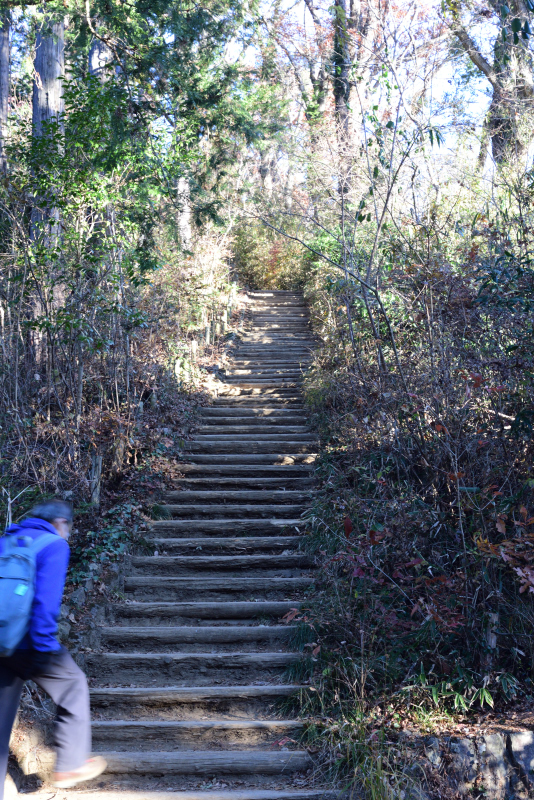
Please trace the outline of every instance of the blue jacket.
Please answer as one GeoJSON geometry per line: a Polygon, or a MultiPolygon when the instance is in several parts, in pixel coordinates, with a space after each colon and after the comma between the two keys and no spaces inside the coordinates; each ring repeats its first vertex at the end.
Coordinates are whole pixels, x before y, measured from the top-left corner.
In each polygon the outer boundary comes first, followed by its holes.
{"type": "MultiPolygon", "coordinates": [[[[36,556],[36,568],[35,591],[28,633],[18,645],[18,649],[33,649],[45,652],[58,651],[61,646],[56,637],[57,631],[57,623],[64,587],[70,552],[68,544],[57,532],[51,523],[37,518],[30,518],[9,527],[5,535],[22,534],[35,540],[43,534],[56,533],[57,539],[42,549],[36,556]]],[[[3,549],[3,539],[0,537],[0,553],[3,549]]]]}

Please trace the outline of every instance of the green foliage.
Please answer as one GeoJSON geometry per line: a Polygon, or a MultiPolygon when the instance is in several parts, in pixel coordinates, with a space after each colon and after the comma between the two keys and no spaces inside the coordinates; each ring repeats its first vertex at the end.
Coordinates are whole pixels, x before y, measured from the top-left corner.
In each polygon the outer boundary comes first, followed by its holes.
{"type": "Polygon", "coordinates": [[[81,536],[77,536],[71,544],[71,562],[69,570],[69,582],[75,584],[82,582],[90,573],[91,564],[101,568],[115,562],[133,545],[145,551],[151,546],[140,531],[145,521],[141,505],[125,502],[115,506],[104,515],[102,522],[97,531],[89,530],[81,536]]]}

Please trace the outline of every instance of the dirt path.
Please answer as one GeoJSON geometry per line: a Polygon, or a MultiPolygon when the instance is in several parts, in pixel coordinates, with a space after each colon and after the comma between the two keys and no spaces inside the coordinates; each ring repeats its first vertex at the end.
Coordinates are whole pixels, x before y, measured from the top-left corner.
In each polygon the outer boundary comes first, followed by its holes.
{"type": "Polygon", "coordinates": [[[125,583],[128,602],[113,608],[113,623],[101,631],[105,651],[88,659],[88,670],[99,687],[92,690],[94,749],[106,754],[110,770],[93,791],[60,793],[55,797],[180,798],[184,800],[261,800],[318,798],[325,793],[311,787],[311,757],[296,742],[302,722],[282,717],[279,704],[299,687],[287,683],[286,670],[301,656],[289,646],[293,627],[279,621],[307,593],[313,581],[313,567],[299,549],[299,529],[311,488],[315,443],[306,425],[300,387],[302,370],[309,362],[313,341],[302,296],[289,292],[251,292],[253,322],[236,346],[226,374],[224,391],[203,413],[202,423],[192,444],[180,486],[166,497],[172,519],[155,522],[153,529],[158,556],[132,558],[132,570],[125,583]]]}

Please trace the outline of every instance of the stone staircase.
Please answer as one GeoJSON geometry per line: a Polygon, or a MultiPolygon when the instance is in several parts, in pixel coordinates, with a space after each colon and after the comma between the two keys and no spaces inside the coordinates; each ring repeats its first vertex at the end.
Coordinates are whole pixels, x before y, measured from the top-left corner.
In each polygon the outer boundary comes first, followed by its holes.
{"type": "MultiPolygon", "coordinates": [[[[243,337],[234,345],[219,397],[202,412],[201,424],[189,450],[179,487],[166,498],[169,517],[152,524],[156,556],[134,558],[124,586],[128,602],[113,606],[109,625],[101,630],[102,652],[88,657],[87,670],[92,680],[94,750],[105,753],[110,770],[96,786],[106,798],[173,798],[184,800],[317,800],[326,792],[313,784],[313,759],[298,743],[302,722],[282,715],[280,704],[300,689],[287,679],[287,669],[302,657],[290,643],[295,627],[280,620],[308,594],[313,582],[313,564],[300,550],[302,519],[313,485],[314,438],[306,426],[300,383],[314,344],[303,299],[297,292],[250,292],[252,321],[243,337]]],[[[90,798],[96,789],[68,793],[64,796],[90,798]]]]}

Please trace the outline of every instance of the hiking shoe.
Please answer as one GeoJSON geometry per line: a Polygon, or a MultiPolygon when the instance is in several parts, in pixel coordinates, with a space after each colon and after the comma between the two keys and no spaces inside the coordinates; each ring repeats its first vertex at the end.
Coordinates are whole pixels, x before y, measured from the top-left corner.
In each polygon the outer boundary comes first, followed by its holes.
{"type": "Polygon", "coordinates": [[[97,777],[104,772],[107,766],[107,762],[101,757],[98,756],[87,760],[83,766],[71,772],[54,772],[52,782],[56,788],[71,788],[79,783],[93,779],[97,777]]]}

